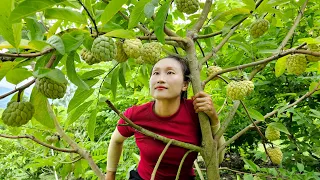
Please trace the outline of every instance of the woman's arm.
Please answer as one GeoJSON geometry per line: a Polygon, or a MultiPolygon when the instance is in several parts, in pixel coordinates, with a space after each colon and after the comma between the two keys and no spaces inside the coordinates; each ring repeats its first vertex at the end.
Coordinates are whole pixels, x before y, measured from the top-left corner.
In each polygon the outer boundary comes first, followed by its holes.
{"type": "Polygon", "coordinates": [[[115,177],[118,164],[122,151],[123,143],[126,138],[127,140],[127,137],[122,136],[119,132],[117,128],[116,128],[113,133],[111,137],[110,143],[108,148],[107,163],[107,169],[106,180],[115,180],[115,177]]]}

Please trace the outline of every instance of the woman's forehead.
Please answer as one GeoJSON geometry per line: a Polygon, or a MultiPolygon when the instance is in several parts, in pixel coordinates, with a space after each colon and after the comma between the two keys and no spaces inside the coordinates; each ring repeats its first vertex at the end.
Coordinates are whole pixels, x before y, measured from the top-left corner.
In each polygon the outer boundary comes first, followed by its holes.
{"type": "Polygon", "coordinates": [[[180,64],[177,60],[170,58],[165,58],[160,60],[154,65],[153,69],[178,69],[180,68],[181,70],[181,66],[180,64]]]}

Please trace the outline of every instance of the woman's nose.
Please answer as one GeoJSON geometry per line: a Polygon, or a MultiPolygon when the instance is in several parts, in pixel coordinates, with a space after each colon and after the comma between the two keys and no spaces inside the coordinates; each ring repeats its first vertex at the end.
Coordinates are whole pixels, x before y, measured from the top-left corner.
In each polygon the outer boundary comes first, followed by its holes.
{"type": "Polygon", "coordinates": [[[160,73],[158,76],[157,83],[164,83],[165,82],[165,78],[163,74],[164,73],[160,73]]]}

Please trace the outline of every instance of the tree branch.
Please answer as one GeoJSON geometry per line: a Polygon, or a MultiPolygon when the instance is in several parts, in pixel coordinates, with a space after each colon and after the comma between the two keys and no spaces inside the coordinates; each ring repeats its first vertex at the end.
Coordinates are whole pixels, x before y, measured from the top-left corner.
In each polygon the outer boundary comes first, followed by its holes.
{"type": "MultiPolygon", "coordinates": [[[[136,26],[136,27],[140,29],[140,30],[144,32],[144,34],[147,34],[148,35],[152,33],[146,28],[139,24],[136,26]]],[[[128,21],[129,21],[129,17],[124,14],[120,11],[118,11],[118,15],[119,14],[125,19],[128,21]]]]}
{"type": "Polygon", "coordinates": [[[49,53],[55,50],[54,48],[51,48],[47,49],[41,52],[36,53],[20,54],[14,54],[4,53],[0,53],[0,57],[22,57],[29,58],[41,56],[45,54],[49,53]]]}
{"type": "MultiPolygon", "coordinates": [[[[165,143],[169,143],[171,140],[171,139],[165,137],[154,133],[139,126],[135,124],[129,119],[122,114],[108,99],[106,102],[111,109],[115,112],[125,121],[133,128],[137,130],[143,134],[147,136],[152,137],[165,143]]],[[[188,143],[180,142],[182,141],[172,140],[172,143],[173,145],[185,148],[187,149],[191,149],[198,152],[202,151],[201,147],[188,143]]]]}
{"type": "Polygon", "coordinates": [[[194,33],[198,33],[202,27],[207,18],[208,14],[210,11],[212,4],[212,0],[206,0],[206,1],[203,8],[202,12],[197,22],[192,29],[193,34],[194,33]]]}
{"type": "Polygon", "coordinates": [[[14,136],[2,134],[0,134],[0,137],[11,139],[21,139],[25,138],[26,139],[30,139],[35,142],[43,146],[57,151],[69,153],[76,153],[76,150],[70,149],[59,148],[45,143],[41,141],[35,137],[31,135],[26,135],[14,136]]]}
{"type": "MultiPolygon", "coordinates": [[[[181,37],[167,36],[166,35],[165,40],[172,41],[181,42],[186,43],[187,41],[183,38],[181,37]]],[[[138,39],[143,40],[157,40],[157,37],[155,36],[137,36],[138,39]]]]}
{"type": "Polygon", "coordinates": [[[154,168],[152,173],[151,180],[154,180],[155,178],[156,173],[159,166],[161,162],[163,157],[164,157],[165,154],[172,142],[172,139],[170,139],[170,140],[167,144],[158,158],[157,162],[154,168]]]}
{"type": "MultiPolygon", "coordinates": [[[[251,124],[249,125],[236,134],[222,145],[219,147],[218,152],[219,153],[227,146],[231,144],[233,142],[250,129],[252,129],[255,127],[251,124]]],[[[284,110],[287,109],[288,109],[294,106],[300,102],[304,99],[312,95],[315,91],[319,90],[320,82],[320,81],[319,81],[316,87],[311,91],[307,93],[301,97],[291,104],[284,108],[280,108],[284,110]]],[[[271,112],[267,113],[264,117],[264,119],[266,119],[272,116],[277,113],[280,109],[276,109],[271,112]]],[[[263,121],[256,121],[253,123],[258,124],[262,122],[263,121]]]]}
{"type": "MultiPolygon", "coordinates": [[[[320,56],[320,52],[314,52],[306,50],[298,50],[295,48],[293,48],[272,56],[262,60],[246,64],[241,65],[239,66],[228,68],[211,75],[204,81],[203,82],[204,86],[206,84],[216,76],[224,73],[233,71],[246,68],[249,67],[258,65],[267,63],[271,61],[275,60],[281,57],[291,54],[307,54],[319,57],[320,56]]],[[[250,79],[252,79],[251,77],[250,79]]]]}
{"type": "Polygon", "coordinates": [[[99,34],[99,32],[95,21],[89,11],[81,1],[82,0],[78,0],[78,1],[87,13],[90,19],[94,25],[96,32],[97,37],[99,34]]]}
{"type": "MultiPolygon", "coordinates": [[[[298,15],[295,20],[293,25],[286,36],[283,40],[279,47],[277,48],[278,52],[284,48],[284,47],[287,43],[293,34],[295,29],[296,29],[304,13],[304,11],[308,2],[308,0],[306,0],[302,6],[301,9],[301,11],[299,11],[298,15]]],[[[267,61],[266,63],[255,69],[251,72],[249,78],[250,80],[259,72],[263,69],[265,68],[268,63],[267,61]]]]}
{"type": "Polygon", "coordinates": [[[179,165],[179,166],[176,176],[175,180],[179,180],[180,173],[184,162],[189,153],[193,152],[193,150],[190,150],[186,152],[183,157],[179,165]]]}
{"type": "Polygon", "coordinates": [[[49,113],[50,115],[53,119],[55,126],[56,129],[59,134],[72,148],[76,150],[77,153],[87,160],[89,165],[93,171],[98,177],[99,179],[104,180],[105,176],[94,161],[93,160],[91,156],[87,151],[83,149],[74,141],[66,134],[59,124],[59,123],[54,113],[49,105],[47,103],[49,113]]]}

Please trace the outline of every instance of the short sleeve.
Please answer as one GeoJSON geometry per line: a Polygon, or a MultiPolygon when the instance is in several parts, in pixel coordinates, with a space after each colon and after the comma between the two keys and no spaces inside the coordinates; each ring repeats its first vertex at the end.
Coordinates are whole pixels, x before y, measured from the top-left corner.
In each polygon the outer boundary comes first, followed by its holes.
{"type": "MultiPolygon", "coordinates": [[[[133,135],[134,133],[134,129],[132,127],[128,126],[118,126],[121,124],[126,124],[126,123],[121,117],[118,122],[118,124],[117,128],[121,135],[125,137],[129,137],[133,135]]],[[[130,107],[132,108],[128,108],[124,113],[124,117],[125,116],[131,120],[132,115],[133,111],[133,107],[130,107]]]]}

